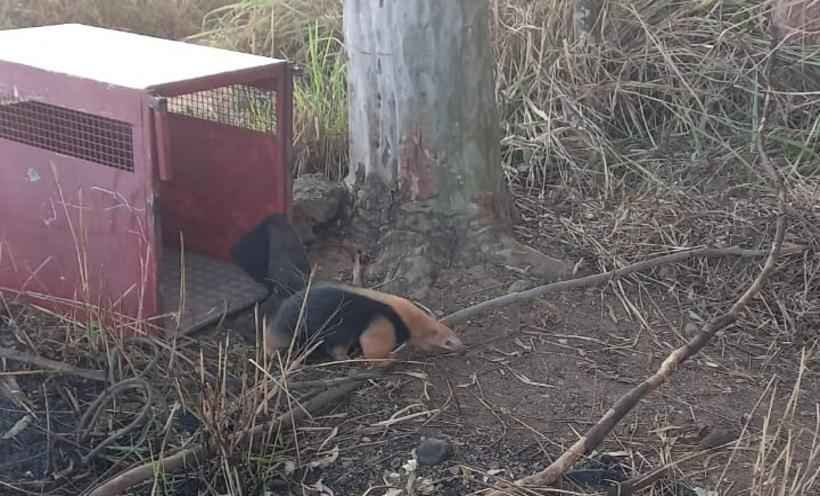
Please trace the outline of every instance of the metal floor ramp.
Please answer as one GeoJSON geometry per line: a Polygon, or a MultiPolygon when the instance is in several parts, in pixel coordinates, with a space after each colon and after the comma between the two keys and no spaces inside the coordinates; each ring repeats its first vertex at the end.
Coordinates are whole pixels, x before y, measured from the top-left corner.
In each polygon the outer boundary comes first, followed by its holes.
{"type": "Polygon", "coordinates": [[[267,294],[266,288],[255,281],[236,265],[199,254],[188,252],[184,252],[184,270],[181,270],[181,252],[177,249],[165,246],[160,275],[160,296],[163,303],[163,313],[172,315],[165,327],[170,333],[189,334],[219,321],[222,317],[250,307],[265,298],[267,294]]]}

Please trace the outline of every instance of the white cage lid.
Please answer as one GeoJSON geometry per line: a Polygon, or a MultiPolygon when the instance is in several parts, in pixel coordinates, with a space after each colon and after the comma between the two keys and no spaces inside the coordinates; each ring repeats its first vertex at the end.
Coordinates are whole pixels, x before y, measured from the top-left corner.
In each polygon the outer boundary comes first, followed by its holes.
{"type": "Polygon", "coordinates": [[[143,89],[241,70],[269,66],[282,60],[189,43],[78,24],[61,24],[49,26],[4,30],[0,30],[0,60],[21,64],[49,71],[128,88],[143,89]]]}

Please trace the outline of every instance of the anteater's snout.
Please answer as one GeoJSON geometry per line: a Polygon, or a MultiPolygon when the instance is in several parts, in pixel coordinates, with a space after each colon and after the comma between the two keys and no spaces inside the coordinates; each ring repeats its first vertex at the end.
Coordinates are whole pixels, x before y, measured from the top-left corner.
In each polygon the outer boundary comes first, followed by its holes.
{"type": "Polygon", "coordinates": [[[458,337],[454,335],[450,335],[444,340],[443,348],[449,351],[458,352],[462,351],[466,348],[464,344],[458,337]]]}

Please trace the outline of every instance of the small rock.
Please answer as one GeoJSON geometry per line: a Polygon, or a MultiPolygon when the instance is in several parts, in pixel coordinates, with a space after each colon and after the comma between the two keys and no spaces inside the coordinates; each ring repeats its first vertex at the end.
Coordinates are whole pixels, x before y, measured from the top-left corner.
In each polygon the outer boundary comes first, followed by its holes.
{"type": "Polygon", "coordinates": [[[346,196],[346,188],[342,183],[329,180],[321,174],[306,174],[295,179],[293,187],[293,197],[294,207],[310,221],[320,224],[334,220],[340,212],[340,208],[346,196]]]}
{"type": "Polygon", "coordinates": [[[307,243],[315,239],[315,228],[329,223],[339,217],[347,197],[347,190],[341,182],[331,181],[321,174],[305,174],[300,176],[294,181],[293,190],[293,226],[303,242],[307,243]]]}
{"type": "Polygon", "coordinates": [[[435,465],[440,463],[446,459],[449,450],[449,446],[447,442],[443,440],[434,438],[424,438],[415,451],[417,462],[422,465],[435,465]]]}

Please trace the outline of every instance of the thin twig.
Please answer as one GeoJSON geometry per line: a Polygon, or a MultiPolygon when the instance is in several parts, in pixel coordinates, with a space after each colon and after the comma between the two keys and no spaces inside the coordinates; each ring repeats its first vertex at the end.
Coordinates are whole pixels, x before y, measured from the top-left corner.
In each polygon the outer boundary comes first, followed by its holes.
{"type": "Polygon", "coordinates": [[[107,382],[107,378],[105,373],[97,370],[77,368],[66,363],[45,358],[26,352],[8,349],[0,346],[0,358],[27,363],[52,370],[60,373],[72,375],[100,382],[107,382]]]}
{"type": "Polygon", "coordinates": [[[143,395],[143,405],[133,420],[126,426],[112,433],[99,443],[89,452],[82,457],[82,462],[87,463],[96,456],[108,445],[132,431],[145,422],[150,413],[156,393],[149,383],[143,379],[136,377],[124,380],[112,386],[99,395],[95,401],[89,406],[81,419],[77,428],[81,442],[87,438],[92,427],[96,422],[98,417],[102,412],[102,407],[111,399],[124,390],[139,389],[143,395]]]}
{"type": "Polygon", "coordinates": [[[353,381],[360,382],[361,380],[377,378],[383,376],[383,373],[378,371],[374,372],[363,371],[351,376],[321,379],[306,381],[293,381],[287,383],[287,388],[292,389],[328,388],[353,381]]]}

